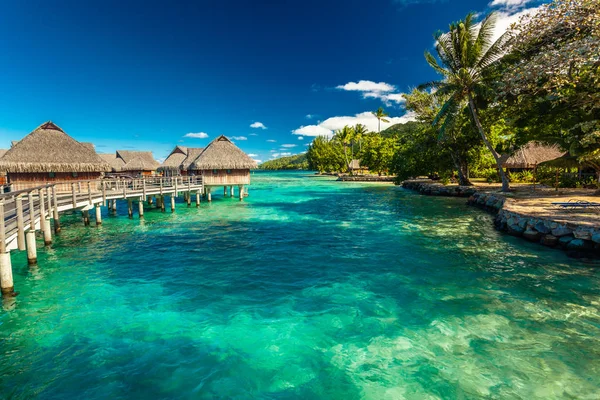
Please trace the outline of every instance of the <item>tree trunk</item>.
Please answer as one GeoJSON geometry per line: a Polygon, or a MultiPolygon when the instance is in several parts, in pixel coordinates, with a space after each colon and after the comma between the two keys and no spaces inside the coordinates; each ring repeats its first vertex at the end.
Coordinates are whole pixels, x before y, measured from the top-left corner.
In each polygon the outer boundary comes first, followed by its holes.
{"type": "Polygon", "coordinates": [[[502,182],[502,191],[507,193],[510,189],[509,186],[509,182],[505,172],[502,167],[502,164],[500,160],[500,156],[498,154],[492,146],[487,137],[484,131],[478,116],[474,101],[470,93],[469,95],[469,107],[471,111],[473,118],[475,124],[485,144],[489,150],[492,154],[496,162],[497,166],[502,182]]]}
{"type": "Polygon", "coordinates": [[[468,164],[457,155],[451,151],[451,157],[456,168],[458,172],[459,181],[459,185],[464,186],[473,186],[469,179],[468,164]]]}
{"type": "Polygon", "coordinates": [[[350,166],[350,162],[348,160],[347,151],[347,147],[348,146],[344,145],[344,151],[346,162],[348,172],[351,173],[350,166]]]}

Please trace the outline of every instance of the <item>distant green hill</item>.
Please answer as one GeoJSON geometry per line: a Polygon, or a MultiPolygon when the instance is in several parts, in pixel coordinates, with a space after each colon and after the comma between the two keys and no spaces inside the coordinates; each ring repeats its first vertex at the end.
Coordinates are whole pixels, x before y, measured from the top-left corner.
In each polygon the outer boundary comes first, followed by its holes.
{"type": "Polygon", "coordinates": [[[420,128],[423,124],[422,122],[410,121],[409,122],[396,124],[389,127],[381,132],[382,137],[391,137],[400,136],[404,133],[413,131],[420,128]]]}
{"type": "Polygon", "coordinates": [[[259,165],[259,169],[270,170],[300,170],[298,169],[307,170],[308,168],[308,163],[306,153],[301,153],[303,154],[299,154],[267,161],[259,165]]]}

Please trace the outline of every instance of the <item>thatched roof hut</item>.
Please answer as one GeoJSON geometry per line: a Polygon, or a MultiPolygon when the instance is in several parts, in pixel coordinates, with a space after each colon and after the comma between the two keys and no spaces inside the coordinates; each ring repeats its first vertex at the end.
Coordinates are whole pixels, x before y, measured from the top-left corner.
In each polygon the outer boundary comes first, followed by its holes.
{"type": "Polygon", "coordinates": [[[8,151],[5,149],[0,149],[0,159],[3,155],[4,157],[4,154],[8,151]]]}
{"type": "Polygon", "coordinates": [[[135,161],[135,165],[144,166],[146,171],[153,171],[157,169],[160,165],[153,157],[152,152],[148,151],[138,151],[120,150],[116,150],[116,156],[124,161],[125,165],[123,168],[125,170],[134,170],[126,165],[130,163],[130,162],[135,161]],[[135,160],[140,159],[142,160],[135,160]]]}
{"type": "Polygon", "coordinates": [[[176,146],[171,152],[168,156],[163,162],[158,169],[160,171],[179,171],[183,162],[187,156],[188,148],[183,146],[176,146]]]}
{"type": "Polygon", "coordinates": [[[500,159],[504,168],[513,169],[530,169],[535,168],[538,164],[558,158],[564,155],[566,152],[561,150],[557,145],[546,145],[536,142],[530,142],[515,151],[511,154],[503,154],[500,159]]]}
{"type": "Polygon", "coordinates": [[[146,157],[139,156],[129,160],[122,168],[123,171],[155,171],[159,165],[158,162],[153,159],[150,160],[146,157]]]}
{"type": "Polygon", "coordinates": [[[204,150],[204,148],[188,148],[187,156],[186,157],[183,161],[181,165],[181,169],[184,170],[188,170],[192,164],[204,150]]]}
{"type": "Polygon", "coordinates": [[[115,153],[99,153],[98,155],[106,162],[111,166],[112,170],[112,172],[121,172],[125,163],[122,159],[117,157],[115,153]]]}
{"type": "Polygon", "coordinates": [[[245,153],[231,142],[226,136],[222,135],[208,144],[206,148],[201,153],[191,164],[188,169],[193,170],[247,170],[257,168],[257,163],[245,153]]]}
{"type": "Polygon", "coordinates": [[[88,146],[77,141],[65,133],[62,129],[52,122],[48,121],[37,128],[9,149],[0,160],[0,170],[10,173],[81,172],[105,172],[111,170],[110,166],[88,146]]]}

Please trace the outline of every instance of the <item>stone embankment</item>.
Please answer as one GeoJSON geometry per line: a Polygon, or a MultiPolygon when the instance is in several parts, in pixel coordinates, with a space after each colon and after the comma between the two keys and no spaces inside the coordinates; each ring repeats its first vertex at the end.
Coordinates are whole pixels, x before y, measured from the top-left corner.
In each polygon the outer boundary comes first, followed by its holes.
{"type": "Polygon", "coordinates": [[[494,222],[496,228],[511,235],[546,246],[565,250],[569,256],[577,258],[591,257],[600,259],[600,227],[595,227],[570,223],[561,223],[549,218],[540,218],[512,210],[517,200],[505,197],[500,194],[492,193],[477,192],[475,188],[469,187],[451,186],[447,187],[429,182],[408,181],[403,183],[403,187],[428,195],[468,197],[467,204],[478,207],[496,215],[494,222]]]}
{"type": "Polygon", "coordinates": [[[395,177],[391,176],[364,175],[339,175],[337,181],[364,182],[393,182],[395,179],[395,177]]]}
{"type": "Polygon", "coordinates": [[[407,189],[413,190],[425,195],[440,196],[463,197],[469,197],[476,193],[476,189],[471,186],[446,186],[440,183],[434,183],[429,180],[410,180],[402,182],[402,186],[407,189]]]}

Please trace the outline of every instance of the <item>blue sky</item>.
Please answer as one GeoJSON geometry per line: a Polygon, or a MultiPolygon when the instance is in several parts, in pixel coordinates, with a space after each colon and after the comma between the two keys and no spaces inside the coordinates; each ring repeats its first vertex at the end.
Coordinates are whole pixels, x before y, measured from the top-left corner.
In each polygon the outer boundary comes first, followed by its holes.
{"type": "Polygon", "coordinates": [[[402,108],[399,94],[436,76],[424,61],[423,52],[433,46],[432,34],[472,11],[482,13],[500,11],[500,31],[523,12],[529,12],[540,3],[535,0],[455,0],[235,1],[74,1],[3,1],[0,7],[0,82],[0,147],[6,148],[45,121],[53,121],[78,140],[93,142],[98,152],[111,152],[117,149],[152,150],[157,159],[163,159],[176,144],[201,147],[221,133],[234,138],[236,144],[259,160],[303,151],[314,135],[331,132],[347,123],[363,122],[374,128],[373,121],[366,113],[383,105],[396,123],[410,118],[402,108]]]}

